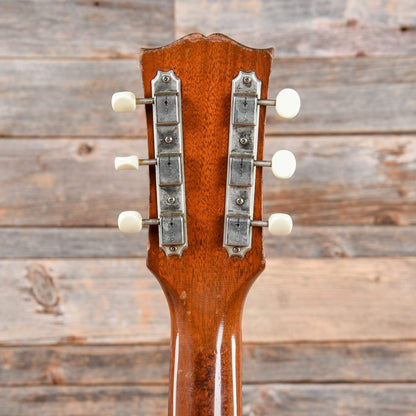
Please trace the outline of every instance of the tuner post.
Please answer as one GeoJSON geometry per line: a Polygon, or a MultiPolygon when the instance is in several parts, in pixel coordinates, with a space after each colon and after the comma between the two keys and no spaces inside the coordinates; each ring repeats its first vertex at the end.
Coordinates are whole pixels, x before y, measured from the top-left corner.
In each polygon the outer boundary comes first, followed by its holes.
{"type": "Polygon", "coordinates": [[[157,164],[157,160],[155,159],[139,159],[137,156],[133,155],[132,156],[122,157],[115,157],[114,161],[115,169],[116,171],[123,170],[138,170],[139,166],[147,165],[148,166],[157,164]]]}

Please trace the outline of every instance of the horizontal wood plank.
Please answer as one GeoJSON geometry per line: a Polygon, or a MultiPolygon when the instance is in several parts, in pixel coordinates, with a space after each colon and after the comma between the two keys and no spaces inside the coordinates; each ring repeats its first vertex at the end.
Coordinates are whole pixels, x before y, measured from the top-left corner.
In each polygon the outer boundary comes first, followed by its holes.
{"type": "Polygon", "coordinates": [[[307,0],[294,0],[289,10],[285,1],[265,0],[236,2],[177,0],[164,0],[156,2],[149,0],[137,0],[130,2],[115,0],[97,1],[91,0],[56,2],[52,0],[29,0],[19,1],[7,0],[2,2],[0,38],[8,40],[0,45],[0,57],[94,57],[99,58],[133,56],[141,46],[160,46],[173,40],[175,30],[178,37],[191,32],[223,32],[241,42],[254,47],[275,47],[277,56],[353,56],[357,54],[378,55],[396,55],[415,54],[415,29],[414,0],[386,1],[381,4],[374,0],[368,0],[357,3],[350,0],[338,0],[330,2],[312,3],[307,0]]]}
{"type": "MultiPolygon", "coordinates": [[[[308,383],[333,382],[416,382],[416,342],[382,342],[364,343],[304,343],[263,345],[243,344],[243,382],[248,383],[270,383],[303,382],[308,383]]],[[[170,355],[169,345],[142,345],[88,346],[78,345],[18,347],[0,347],[0,386],[71,385],[109,385],[168,384],[169,359],[170,355]]]]}
{"type": "Polygon", "coordinates": [[[115,91],[131,90],[138,96],[142,96],[142,86],[140,74],[138,70],[139,60],[96,60],[92,61],[72,60],[59,61],[53,60],[16,60],[3,60],[0,75],[0,136],[61,136],[66,135],[77,136],[126,135],[131,136],[144,135],[146,130],[143,106],[139,106],[137,113],[114,113],[111,108],[111,96],[115,91]]]}
{"type": "MultiPolygon", "coordinates": [[[[265,250],[267,258],[285,257],[308,258],[335,257],[381,257],[414,256],[416,252],[416,226],[304,226],[296,225],[290,235],[284,238],[276,238],[268,233],[264,233],[265,250]]],[[[0,228],[0,258],[20,259],[49,258],[135,258],[146,256],[147,240],[144,234],[138,237],[120,233],[117,228],[53,228],[12,227],[8,228],[0,228]]]]}
{"type": "Polygon", "coordinates": [[[239,41],[250,46],[261,47],[275,47],[275,55],[279,57],[288,56],[354,56],[358,54],[375,55],[396,55],[415,54],[416,50],[416,25],[415,4],[413,0],[388,1],[364,0],[358,2],[350,0],[337,0],[317,2],[306,0],[292,0],[289,7],[285,0],[265,0],[232,2],[195,0],[175,0],[176,29],[177,37],[189,32],[201,32],[205,33],[224,32],[239,41]]]}
{"type": "MultiPolygon", "coordinates": [[[[23,345],[65,343],[92,344],[109,343],[166,342],[169,337],[169,322],[167,305],[157,281],[147,270],[143,260],[114,259],[74,260],[9,260],[0,262],[2,289],[0,296],[0,316],[5,317],[0,323],[0,343],[4,345],[23,345]]],[[[268,261],[266,269],[249,293],[244,314],[243,334],[245,342],[327,341],[350,340],[391,340],[416,339],[416,315],[415,310],[416,282],[414,278],[416,258],[375,259],[274,259],[268,261]]]]}
{"type": "Polygon", "coordinates": [[[277,116],[274,108],[269,108],[266,123],[266,133],[271,134],[337,133],[410,132],[415,131],[415,126],[416,98],[416,73],[414,69],[416,62],[416,57],[403,57],[340,59],[278,59],[274,61],[268,95],[274,98],[277,92],[288,86],[296,89],[301,96],[302,104],[299,115],[289,121],[277,116]]]}
{"type": "Polygon", "coordinates": [[[304,415],[313,416],[350,416],[365,415],[390,416],[394,415],[407,416],[412,416],[416,407],[416,386],[412,384],[394,385],[357,385],[353,386],[341,384],[337,385],[272,385],[250,386],[243,390],[243,412],[244,416],[255,415],[273,416],[277,415],[286,416],[304,415]]]}
{"type": "MultiPolygon", "coordinates": [[[[258,415],[304,416],[306,411],[309,416],[349,416],[366,415],[389,416],[413,416],[416,405],[416,388],[415,384],[349,385],[342,384],[336,385],[303,385],[271,384],[259,386],[250,385],[243,387],[243,416],[258,415]]],[[[3,388],[0,392],[1,416],[75,416],[129,416],[136,414],[151,416],[164,416],[167,411],[167,386],[105,386],[77,387],[66,387],[3,388]]]]}
{"type": "MultiPolygon", "coordinates": [[[[298,160],[297,172],[291,180],[276,180],[269,168],[264,171],[264,215],[266,219],[272,212],[287,212],[293,216],[295,225],[348,225],[367,224],[390,225],[416,225],[416,136],[397,135],[393,136],[379,136],[271,137],[266,140],[266,158],[270,158],[277,149],[286,148],[294,152],[298,160]]],[[[144,140],[125,139],[121,140],[91,139],[1,139],[0,144],[0,226],[115,226],[119,211],[134,209],[146,215],[148,203],[148,173],[145,167],[135,171],[114,172],[113,156],[135,154],[146,156],[144,140]]],[[[138,237],[116,237],[124,241],[122,245],[131,244],[135,251],[139,246],[138,237]]],[[[356,244],[371,245],[371,241],[365,240],[356,244]]],[[[352,249],[340,247],[346,255],[352,249]]],[[[339,249],[333,246],[327,250],[339,249]]]]}
{"type": "Polygon", "coordinates": [[[173,0],[136,0],[127,2],[119,0],[68,0],[64,1],[44,0],[3,0],[0,21],[0,39],[8,40],[0,43],[0,57],[39,57],[116,58],[136,55],[140,47],[151,46],[160,46],[174,40],[174,21],[173,0]]]}
{"type": "Polygon", "coordinates": [[[147,239],[143,234],[138,237],[124,234],[116,228],[37,228],[27,227],[13,228],[0,228],[0,254],[1,258],[115,258],[121,257],[125,258],[144,257],[146,253],[147,239]]]}
{"type": "MultiPolygon", "coordinates": [[[[144,110],[141,105],[136,114],[113,113],[110,106],[110,97],[115,91],[131,90],[141,97],[142,92],[141,79],[138,69],[138,60],[95,60],[91,61],[55,60],[3,60],[0,75],[0,136],[144,136],[146,132],[144,110]]],[[[298,90],[302,98],[302,108],[299,116],[292,120],[279,119],[273,109],[269,109],[266,128],[266,134],[350,133],[416,132],[416,75],[415,70],[416,56],[389,58],[307,59],[283,59],[274,61],[268,96],[273,97],[282,88],[290,86],[298,90]]]]}

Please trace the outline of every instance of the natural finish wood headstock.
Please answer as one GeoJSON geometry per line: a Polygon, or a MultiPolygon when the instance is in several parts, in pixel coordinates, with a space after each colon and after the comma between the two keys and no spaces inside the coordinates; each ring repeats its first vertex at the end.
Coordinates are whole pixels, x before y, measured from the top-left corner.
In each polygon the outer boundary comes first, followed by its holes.
{"type": "MultiPolygon", "coordinates": [[[[229,257],[223,246],[224,215],[231,94],[231,83],[241,70],[248,72],[255,71],[262,84],[262,96],[266,96],[271,67],[272,49],[261,50],[244,47],[224,35],[212,35],[208,37],[193,33],[163,48],[142,50],[141,59],[142,73],[145,96],[151,96],[151,82],[158,70],[167,71],[172,69],[181,80],[182,88],[182,111],[188,239],[188,246],[181,257],[167,257],[159,247],[157,227],[149,228],[149,246],[147,260],[148,267],[162,282],[167,284],[180,295],[196,285],[195,279],[202,282],[201,289],[207,293],[213,285],[217,294],[221,293],[220,303],[226,303],[226,298],[241,288],[264,269],[264,257],[262,243],[262,228],[253,229],[252,248],[243,259],[229,257]]],[[[154,169],[150,170],[150,198],[149,213],[151,219],[157,217],[156,192],[154,169]]],[[[261,169],[256,177],[255,217],[262,218],[262,208],[261,169]]],[[[147,108],[149,158],[154,158],[152,108],[147,108]]],[[[262,160],[265,111],[264,106],[260,111],[258,150],[258,159],[262,160]]]]}
{"type": "MultiPolygon", "coordinates": [[[[260,99],[267,96],[272,57],[272,49],[252,49],[242,45],[223,35],[215,34],[208,37],[198,34],[192,34],[162,48],[141,50],[141,63],[145,97],[143,104],[149,104],[153,93],[152,82],[157,74],[172,72],[180,81],[181,107],[183,135],[183,162],[186,198],[186,223],[187,245],[181,252],[181,256],[169,255],[169,250],[160,248],[161,233],[158,226],[149,227],[147,265],[160,282],[169,303],[172,323],[172,343],[169,414],[178,416],[213,415],[233,416],[241,414],[241,380],[240,369],[241,319],[244,300],[250,287],[265,266],[261,227],[252,227],[251,248],[242,256],[230,256],[223,246],[225,203],[226,196],[232,81],[243,71],[248,73],[254,72],[261,85],[260,99]]],[[[149,165],[150,182],[149,218],[158,219],[158,187],[157,166],[152,162],[145,162],[149,165]]],[[[148,161],[155,161],[158,157],[155,151],[155,107],[148,105],[146,109],[148,132],[148,161]]],[[[262,169],[256,169],[253,220],[262,220],[262,169]]],[[[259,104],[257,152],[253,157],[261,162],[263,154],[265,107],[259,104]]],[[[136,104],[126,96],[127,103],[136,104]]]]}

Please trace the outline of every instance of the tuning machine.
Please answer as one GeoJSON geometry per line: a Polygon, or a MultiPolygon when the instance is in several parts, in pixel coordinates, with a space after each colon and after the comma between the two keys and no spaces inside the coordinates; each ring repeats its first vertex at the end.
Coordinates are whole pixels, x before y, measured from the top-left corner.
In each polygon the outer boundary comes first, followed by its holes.
{"type": "Polygon", "coordinates": [[[262,161],[254,160],[254,166],[259,167],[271,167],[272,172],[274,176],[280,179],[288,179],[292,177],[295,172],[296,168],[296,159],[294,155],[291,151],[287,150],[280,150],[275,153],[270,161],[262,161]]]}
{"type": "Polygon", "coordinates": [[[287,88],[279,92],[275,100],[260,99],[261,83],[254,72],[241,72],[232,82],[232,94],[230,123],[225,215],[223,245],[230,256],[237,256],[244,257],[245,253],[251,248],[252,232],[252,227],[256,226],[267,227],[272,235],[286,235],[291,232],[293,225],[292,219],[288,214],[280,213],[272,214],[268,221],[253,219],[254,207],[256,168],[270,167],[275,177],[282,179],[290,178],[296,170],[296,158],[290,150],[280,150],[275,153],[271,160],[257,160],[257,149],[259,118],[258,106],[263,105],[273,105],[279,115],[285,118],[293,118],[298,114],[300,107],[300,97],[295,90],[287,88]]]}
{"type": "Polygon", "coordinates": [[[159,225],[161,220],[155,219],[144,219],[140,213],[136,211],[124,211],[119,214],[118,219],[118,227],[122,233],[139,233],[144,225],[148,226],[153,225],[159,225]]]}
{"type": "Polygon", "coordinates": [[[270,99],[260,99],[256,101],[258,105],[270,106],[274,106],[278,115],[283,118],[290,119],[295,117],[299,113],[301,105],[301,100],[299,95],[297,91],[291,88],[285,88],[279,92],[274,100],[270,99]]]}
{"type": "Polygon", "coordinates": [[[133,92],[127,91],[120,91],[122,92],[117,92],[113,94],[111,102],[113,110],[116,112],[135,112],[137,104],[154,104],[154,98],[137,98],[133,92]]]}
{"type": "Polygon", "coordinates": [[[157,225],[159,232],[159,245],[168,256],[175,255],[181,256],[183,251],[187,246],[186,208],[183,155],[183,140],[181,106],[181,85],[180,80],[172,70],[166,72],[158,71],[156,76],[152,81],[152,98],[136,98],[132,92],[125,91],[112,94],[112,109],[117,112],[131,112],[135,111],[137,104],[148,104],[153,106],[153,125],[155,158],[141,159],[136,155],[121,157],[115,157],[115,170],[137,170],[141,165],[155,166],[158,219],[143,219],[140,213],[136,211],[126,211],[119,213],[118,224],[120,231],[127,233],[133,233],[140,232],[143,225],[157,225]]]}

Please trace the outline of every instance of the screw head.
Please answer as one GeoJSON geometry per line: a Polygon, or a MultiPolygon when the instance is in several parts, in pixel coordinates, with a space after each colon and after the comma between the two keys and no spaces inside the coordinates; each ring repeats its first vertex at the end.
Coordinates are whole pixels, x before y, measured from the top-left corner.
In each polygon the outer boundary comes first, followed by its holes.
{"type": "Polygon", "coordinates": [[[176,198],[172,196],[170,196],[167,198],[167,202],[170,204],[172,204],[176,202],[176,198]]]}
{"type": "Polygon", "coordinates": [[[237,205],[241,205],[240,206],[244,204],[244,202],[245,202],[243,198],[239,197],[236,199],[236,201],[237,205]]]}
{"type": "Polygon", "coordinates": [[[244,76],[243,79],[243,83],[247,85],[251,85],[252,80],[251,79],[249,76],[244,76]]]}
{"type": "Polygon", "coordinates": [[[170,81],[170,76],[168,75],[163,75],[161,79],[162,79],[162,81],[166,83],[170,81]]]}
{"type": "Polygon", "coordinates": [[[175,252],[176,251],[176,247],[174,246],[170,246],[169,248],[171,252],[175,252]]]}
{"type": "Polygon", "coordinates": [[[166,136],[164,140],[165,142],[165,143],[169,144],[173,142],[173,138],[171,136],[167,136],[167,138],[166,136]]]}
{"type": "Polygon", "coordinates": [[[245,137],[241,137],[239,141],[241,143],[239,144],[246,145],[248,143],[248,139],[245,137]]]}
{"type": "Polygon", "coordinates": [[[239,248],[241,247],[233,247],[232,251],[235,253],[239,253],[241,249],[239,248]]]}

